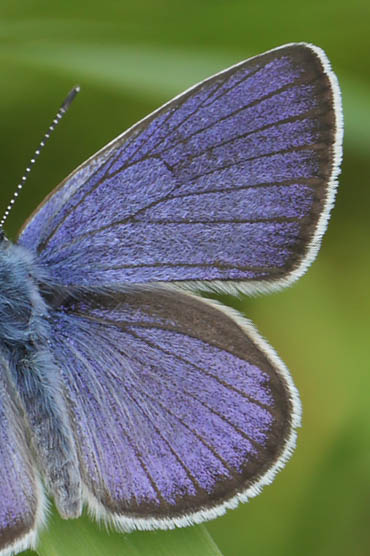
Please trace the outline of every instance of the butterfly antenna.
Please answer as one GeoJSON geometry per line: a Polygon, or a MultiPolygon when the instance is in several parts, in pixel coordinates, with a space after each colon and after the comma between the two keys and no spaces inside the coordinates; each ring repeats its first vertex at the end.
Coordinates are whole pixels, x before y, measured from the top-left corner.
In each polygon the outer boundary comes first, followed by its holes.
{"type": "Polygon", "coordinates": [[[43,137],[20,181],[0,221],[0,234],[1,234],[4,224],[15,202],[27,179],[30,172],[46,143],[55,129],[58,123],[59,123],[70,106],[72,102],[80,90],[80,86],[75,86],[69,93],[63,102],[47,131],[43,137]]]}

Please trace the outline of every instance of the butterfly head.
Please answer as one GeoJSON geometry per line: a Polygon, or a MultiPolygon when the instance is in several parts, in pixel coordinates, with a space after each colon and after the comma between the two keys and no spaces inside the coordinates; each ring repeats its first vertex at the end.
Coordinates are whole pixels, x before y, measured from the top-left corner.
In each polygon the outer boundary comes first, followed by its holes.
{"type": "Polygon", "coordinates": [[[1,226],[0,229],[0,250],[2,250],[6,249],[11,245],[12,245],[5,233],[4,229],[1,226]]]}

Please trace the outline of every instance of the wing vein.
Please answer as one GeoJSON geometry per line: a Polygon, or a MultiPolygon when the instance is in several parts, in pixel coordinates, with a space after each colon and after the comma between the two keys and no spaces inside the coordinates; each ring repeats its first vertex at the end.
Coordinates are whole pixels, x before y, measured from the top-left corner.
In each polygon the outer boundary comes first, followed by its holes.
{"type": "MultiPolygon", "coordinates": [[[[175,148],[179,144],[186,144],[191,139],[197,135],[209,130],[220,123],[239,114],[244,111],[257,105],[266,100],[270,99],[299,83],[297,82],[284,86],[254,101],[239,108],[223,117],[220,117],[215,121],[204,127],[197,130],[168,147],[159,152],[161,155],[175,148]]],[[[288,117],[282,120],[261,126],[260,128],[254,129],[240,136],[241,137],[252,135],[260,131],[271,128],[284,123],[292,122],[302,119],[308,115],[319,116],[323,113],[319,107],[313,109],[307,110],[304,113],[288,117]]],[[[305,85],[312,84],[317,78],[310,81],[304,82],[305,85]]],[[[219,146],[226,143],[221,143],[214,146],[219,146]]]]}
{"type": "MultiPolygon", "coordinates": [[[[145,411],[141,405],[139,405],[126,386],[120,378],[121,377],[117,377],[120,381],[128,396],[148,421],[157,433],[163,440],[168,447],[170,451],[183,468],[188,477],[191,481],[196,489],[200,488],[199,482],[196,479],[172,446],[159,429],[154,422],[150,417],[147,411],[145,411]]],[[[136,386],[136,391],[146,396],[153,401],[156,400],[148,394],[143,390],[136,386]]],[[[162,406],[157,399],[156,403],[162,406]]]]}
{"type": "Polygon", "coordinates": [[[191,361],[177,354],[165,349],[153,341],[150,341],[144,338],[137,334],[128,327],[127,331],[132,335],[141,341],[142,341],[154,349],[157,349],[163,353],[191,366],[198,371],[213,379],[227,389],[236,392],[251,403],[257,405],[263,409],[273,414],[272,410],[265,404],[254,398],[248,394],[237,388],[233,386],[229,383],[225,381],[223,381],[218,377],[212,373],[197,365],[191,361]]]}
{"type": "MultiPolygon", "coordinates": [[[[197,432],[192,428],[180,417],[172,411],[156,398],[152,397],[148,392],[141,390],[143,389],[138,388],[138,391],[158,405],[165,411],[170,415],[180,422],[182,426],[188,430],[192,434],[215,456],[230,473],[235,474],[235,472],[232,468],[216,450],[212,445],[208,442],[197,432]]],[[[259,450],[261,448],[258,446],[259,450]]]]}
{"type": "MultiPolygon", "coordinates": [[[[138,447],[129,434],[126,429],[124,430],[122,426],[120,430],[122,434],[126,439],[128,443],[131,447],[137,459],[148,479],[153,489],[156,493],[160,501],[164,504],[166,504],[166,502],[163,498],[159,488],[149,471],[146,465],[142,454],[138,447]]],[[[83,353],[76,348],[72,347],[68,344],[67,350],[69,349],[87,368],[91,368],[92,370],[89,375],[91,379],[94,379],[94,383],[97,385],[99,390],[104,394],[99,381],[95,380],[93,369],[83,353]]],[[[122,407],[112,388],[111,394],[114,399],[118,401],[118,406],[122,407]]],[[[114,444],[114,439],[110,433],[106,430],[105,434],[109,436],[113,446],[114,444]]],[[[89,438],[94,441],[95,447],[97,447],[96,440],[93,436],[89,438]]],[[[95,397],[96,392],[90,389],[90,393],[95,397]]],[[[96,468],[99,476],[98,468],[99,466],[96,464],[96,468]]],[[[89,347],[85,345],[85,349],[89,349],[89,347]]],[[[96,462],[96,458],[93,459],[96,462]]]]}
{"type": "MultiPolygon", "coordinates": [[[[210,96],[211,96],[226,83],[230,76],[228,75],[221,80],[220,76],[220,81],[215,88],[211,88],[206,98],[196,107],[194,111],[190,113],[178,124],[172,127],[169,132],[156,143],[153,147],[151,152],[152,152],[175,131],[176,131],[187,121],[191,118],[195,116],[201,107],[208,101],[210,96]]],[[[262,68],[257,68],[256,70],[251,72],[247,75],[243,77],[237,82],[220,95],[219,95],[208,104],[210,106],[217,100],[234,89],[238,85],[249,78],[256,74],[262,68]]],[[[189,97],[185,95],[181,100],[176,108],[181,107],[185,104],[189,97]]],[[[171,112],[171,117],[173,114],[171,112]]]]}

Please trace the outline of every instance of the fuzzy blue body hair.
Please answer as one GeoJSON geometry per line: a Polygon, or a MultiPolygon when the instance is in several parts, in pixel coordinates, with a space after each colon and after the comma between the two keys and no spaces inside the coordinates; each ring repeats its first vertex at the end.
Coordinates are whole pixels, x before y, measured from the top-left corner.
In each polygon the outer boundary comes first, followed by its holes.
{"type": "Polygon", "coordinates": [[[14,400],[22,419],[30,431],[30,448],[49,490],[54,496],[56,504],[63,517],[75,517],[81,514],[81,483],[75,447],[67,410],[60,380],[60,372],[47,345],[50,334],[48,321],[49,307],[38,290],[41,279],[45,283],[46,278],[42,270],[37,266],[31,253],[27,250],[10,242],[4,238],[0,244],[0,352],[9,363],[10,381],[13,387],[14,400]]]}

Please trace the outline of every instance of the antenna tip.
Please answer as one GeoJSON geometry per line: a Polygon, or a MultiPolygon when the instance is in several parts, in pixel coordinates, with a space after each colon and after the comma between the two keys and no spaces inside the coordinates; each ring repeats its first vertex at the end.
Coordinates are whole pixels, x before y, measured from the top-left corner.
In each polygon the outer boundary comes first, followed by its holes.
{"type": "Polygon", "coordinates": [[[61,106],[61,110],[65,111],[68,110],[69,107],[76,96],[80,91],[80,87],[81,86],[78,85],[74,86],[65,99],[61,106]]]}

